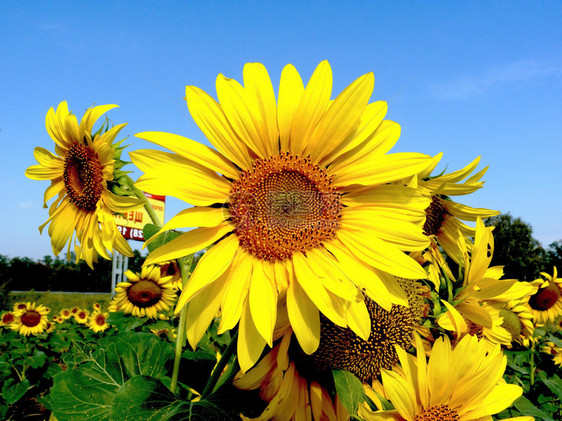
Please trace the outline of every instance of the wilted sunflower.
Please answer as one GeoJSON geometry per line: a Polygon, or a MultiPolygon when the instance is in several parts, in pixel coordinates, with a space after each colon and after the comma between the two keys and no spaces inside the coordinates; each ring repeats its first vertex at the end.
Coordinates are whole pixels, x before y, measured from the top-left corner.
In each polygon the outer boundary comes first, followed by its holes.
{"type": "Polygon", "coordinates": [[[46,122],[47,131],[55,143],[56,155],[41,147],[35,147],[34,155],[39,163],[28,168],[25,173],[27,177],[37,180],[50,180],[51,184],[44,193],[44,207],[50,199],[58,196],[49,209],[49,218],[40,228],[40,232],[49,223],[48,231],[54,254],[58,255],[67,243],[69,252],[75,234],[74,245],[77,260],[83,259],[91,268],[99,255],[110,260],[109,252],[115,250],[124,255],[133,256],[132,250],[118,230],[114,218],[115,213],[125,213],[142,205],[139,199],[131,197],[117,196],[109,190],[109,183],[114,180],[114,173],[121,164],[115,164],[122,149],[112,143],[125,124],[118,125],[102,133],[92,133],[93,126],[100,116],[117,105],[105,105],[88,108],[79,125],[76,117],[68,110],[67,103],[63,101],[59,104],[56,113],[52,107],[47,113],[46,122]]]}
{"type": "Polygon", "coordinates": [[[88,327],[95,332],[99,332],[104,331],[111,326],[106,322],[109,315],[107,312],[103,312],[100,310],[96,310],[90,314],[88,320],[88,327]]]}
{"type": "Polygon", "coordinates": [[[75,314],[74,312],[74,318],[78,323],[83,324],[87,324],[89,315],[90,315],[89,311],[83,309],[79,309],[75,314]]]}
{"type": "MultiPolygon", "coordinates": [[[[491,420],[491,416],[509,407],[522,393],[522,388],[516,385],[506,384],[502,379],[507,360],[498,345],[491,352],[473,336],[465,336],[453,350],[447,336],[442,336],[434,343],[428,361],[420,339],[416,340],[417,356],[413,356],[400,349],[398,350],[403,373],[402,375],[395,371],[383,370],[382,381],[387,397],[395,407],[395,411],[381,411],[368,414],[363,413],[364,419],[368,421],[382,420],[433,421],[450,421],[491,420]]],[[[524,419],[532,420],[532,416],[524,419]]]]}
{"type": "MultiPolygon", "coordinates": [[[[244,85],[219,74],[216,85],[219,102],[197,87],[186,86],[186,101],[193,119],[216,150],[178,135],[156,132],[140,133],[136,136],[167,148],[176,153],[146,150],[130,153],[134,164],[145,173],[135,185],[144,191],[177,197],[194,206],[183,210],[166,224],[160,232],[183,227],[195,227],[150,254],[145,263],[152,264],[188,255],[214,243],[218,243],[203,255],[180,298],[176,311],[196,299],[196,307],[209,310],[200,318],[188,321],[187,333],[191,344],[197,344],[202,334],[200,328],[220,309],[224,329],[230,329],[239,322],[238,354],[242,368],[247,370],[259,358],[266,343],[272,346],[278,296],[286,293],[289,316],[295,335],[305,352],[312,353],[318,346],[320,338],[320,312],[340,327],[349,326],[349,308],[360,297],[360,290],[388,311],[393,304],[405,305],[406,299],[392,275],[413,279],[425,278],[425,271],[405,251],[421,251],[429,244],[422,227],[429,200],[414,188],[389,183],[417,174],[429,165],[431,157],[417,153],[387,154],[399,137],[400,125],[384,118],[388,106],[383,101],[368,103],[374,87],[373,73],[362,75],[332,101],[332,72],[327,60],[318,65],[305,88],[297,69],[288,64],[282,71],[277,101],[267,70],[259,63],[245,64],[243,73],[244,85]]],[[[358,330],[366,332],[370,323],[364,304],[360,304],[358,330]]]]}
{"type": "Polygon", "coordinates": [[[553,267],[553,276],[545,272],[541,272],[541,276],[545,279],[538,279],[532,283],[538,287],[538,291],[528,299],[535,321],[539,325],[543,325],[549,322],[554,322],[558,317],[562,316],[562,279],[558,279],[557,268],[553,267]]]}
{"type": "Polygon", "coordinates": [[[42,333],[47,329],[49,321],[47,315],[49,311],[44,305],[36,305],[36,303],[29,303],[27,308],[18,310],[15,314],[15,320],[13,324],[13,329],[17,331],[22,335],[26,336],[31,335],[36,335],[42,333]]]}
{"type": "Polygon", "coordinates": [[[438,162],[439,155],[430,166],[418,175],[419,179],[418,185],[421,191],[431,199],[431,203],[426,210],[427,218],[423,227],[424,232],[450,256],[454,261],[459,262],[461,251],[458,245],[458,233],[461,233],[466,245],[470,247],[471,243],[469,239],[475,237],[475,229],[464,224],[461,220],[474,221],[479,217],[485,218],[497,215],[500,211],[472,207],[452,201],[451,196],[467,195],[483,187],[484,182],[480,180],[487,170],[488,166],[470,177],[469,176],[475,169],[480,161],[479,157],[462,169],[451,173],[430,176],[438,162]]]}
{"type": "Polygon", "coordinates": [[[111,311],[122,311],[138,317],[142,317],[157,318],[159,312],[166,311],[172,307],[177,297],[174,289],[170,284],[171,277],[161,277],[160,267],[156,266],[146,266],[142,268],[140,275],[129,270],[125,273],[129,281],[120,283],[116,285],[116,294],[112,302],[111,311]]]}

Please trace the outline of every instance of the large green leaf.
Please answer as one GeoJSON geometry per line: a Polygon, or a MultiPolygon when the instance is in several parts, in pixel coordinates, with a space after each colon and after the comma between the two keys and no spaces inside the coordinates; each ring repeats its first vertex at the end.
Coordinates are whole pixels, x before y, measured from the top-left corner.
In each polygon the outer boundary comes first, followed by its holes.
{"type": "MultiPolygon", "coordinates": [[[[152,241],[147,245],[148,252],[151,252],[170,241],[181,235],[181,232],[170,230],[158,235],[159,236],[152,241]]],[[[152,224],[146,224],[143,229],[143,236],[147,242],[151,237],[155,235],[160,231],[160,227],[156,225],[152,224]]]]}
{"type": "Polygon", "coordinates": [[[357,413],[359,405],[365,401],[363,385],[361,381],[350,372],[345,370],[332,370],[336,392],[343,405],[351,416],[357,413]]]}
{"type": "Polygon", "coordinates": [[[530,401],[524,396],[520,396],[514,403],[515,408],[523,414],[527,416],[532,416],[541,420],[548,421],[555,421],[548,414],[538,408],[530,401]]]}

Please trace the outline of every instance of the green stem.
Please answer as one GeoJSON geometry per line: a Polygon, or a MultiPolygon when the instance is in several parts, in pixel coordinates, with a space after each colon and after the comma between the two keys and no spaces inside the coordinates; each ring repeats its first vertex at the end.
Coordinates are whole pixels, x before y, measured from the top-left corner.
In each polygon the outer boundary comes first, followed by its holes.
{"type": "Polygon", "coordinates": [[[219,379],[225,367],[229,361],[235,350],[237,342],[238,332],[237,330],[221,357],[214,369],[211,376],[208,381],[201,395],[201,400],[204,400],[214,389],[215,385],[219,379]]]}
{"type": "MultiPolygon", "coordinates": [[[[187,309],[187,305],[183,305],[185,306],[181,309],[177,335],[175,348],[175,352],[172,376],[171,380],[170,389],[171,393],[176,393],[181,357],[185,340],[185,330],[187,309]]],[[[182,278],[183,287],[185,288],[189,274],[189,269],[191,266],[193,259],[193,255],[189,255],[189,261],[184,258],[178,259],[178,265],[179,265],[182,278]]]]}
{"type": "Polygon", "coordinates": [[[148,213],[154,224],[158,226],[158,227],[162,227],[162,224],[155,212],[152,206],[145,195],[143,191],[134,186],[133,180],[129,177],[125,175],[127,184],[130,189],[135,195],[137,198],[141,199],[144,203],[144,207],[148,213]]]}
{"type": "Polygon", "coordinates": [[[531,355],[530,364],[530,384],[531,388],[532,388],[534,384],[535,370],[534,356],[534,352],[533,352],[529,355],[531,355]]]}

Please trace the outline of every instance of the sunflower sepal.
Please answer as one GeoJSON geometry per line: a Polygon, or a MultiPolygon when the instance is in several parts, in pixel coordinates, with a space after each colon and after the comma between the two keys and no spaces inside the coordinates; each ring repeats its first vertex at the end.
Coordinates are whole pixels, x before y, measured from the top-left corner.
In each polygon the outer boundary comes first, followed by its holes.
{"type": "Polygon", "coordinates": [[[365,395],[362,382],[352,373],[346,370],[336,369],[338,370],[332,370],[332,374],[337,395],[339,398],[342,404],[351,416],[356,415],[360,407],[365,401],[365,395]]]}

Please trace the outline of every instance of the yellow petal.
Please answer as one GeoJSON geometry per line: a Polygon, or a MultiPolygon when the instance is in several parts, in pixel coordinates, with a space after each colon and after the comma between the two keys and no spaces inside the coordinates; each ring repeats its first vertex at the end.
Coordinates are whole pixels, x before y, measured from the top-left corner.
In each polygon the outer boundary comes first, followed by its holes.
{"type": "Polygon", "coordinates": [[[258,360],[266,344],[266,342],[260,334],[257,329],[252,318],[249,304],[247,300],[244,306],[244,309],[241,316],[239,328],[239,333],[237,345],[237,355],[242,372],[248,371],[258,360]]]}
{"type": "Polygon", "coordinates": [[[279,87],[277,115],[281,151],[289,151],[291,129],[293,122],[293,118],[301,98],[304,91],[304,86],[301,78],[294,66],[290,64],[285,66],[282,72],[279,87]]]}
{"type": "Polygon", "coordinates": [[[277,313],[277,291],[273,282],[266,273],[265,266],[268,262],[263,262],[255,261],[251,281],[249,295],[249,304],[253,320],[257,330],[270,347],[272,347],[273,339],[273,332],[275,325],[277,313]]]}
{"type": "Polygon", "coordinates": [[[231,329],[238,323],[242,312],[243,306],[249,291],[253,267],[253,258],[243,251],[239,250],[232,264],[232,268],[230,272],[230,278],[224,294],[221,306],[222,310],[221,318],[218,330],[219,334],[231,329]]]}
{"type": "Polygon", "coordinates": [[[320,339],[320,321],[318,309],[310,299],[297,281],[294,279],[290,281],[287,293],[287,309],[290,322],[296,337],[303,351],[310,356],[318,347],[320,339]]]}

